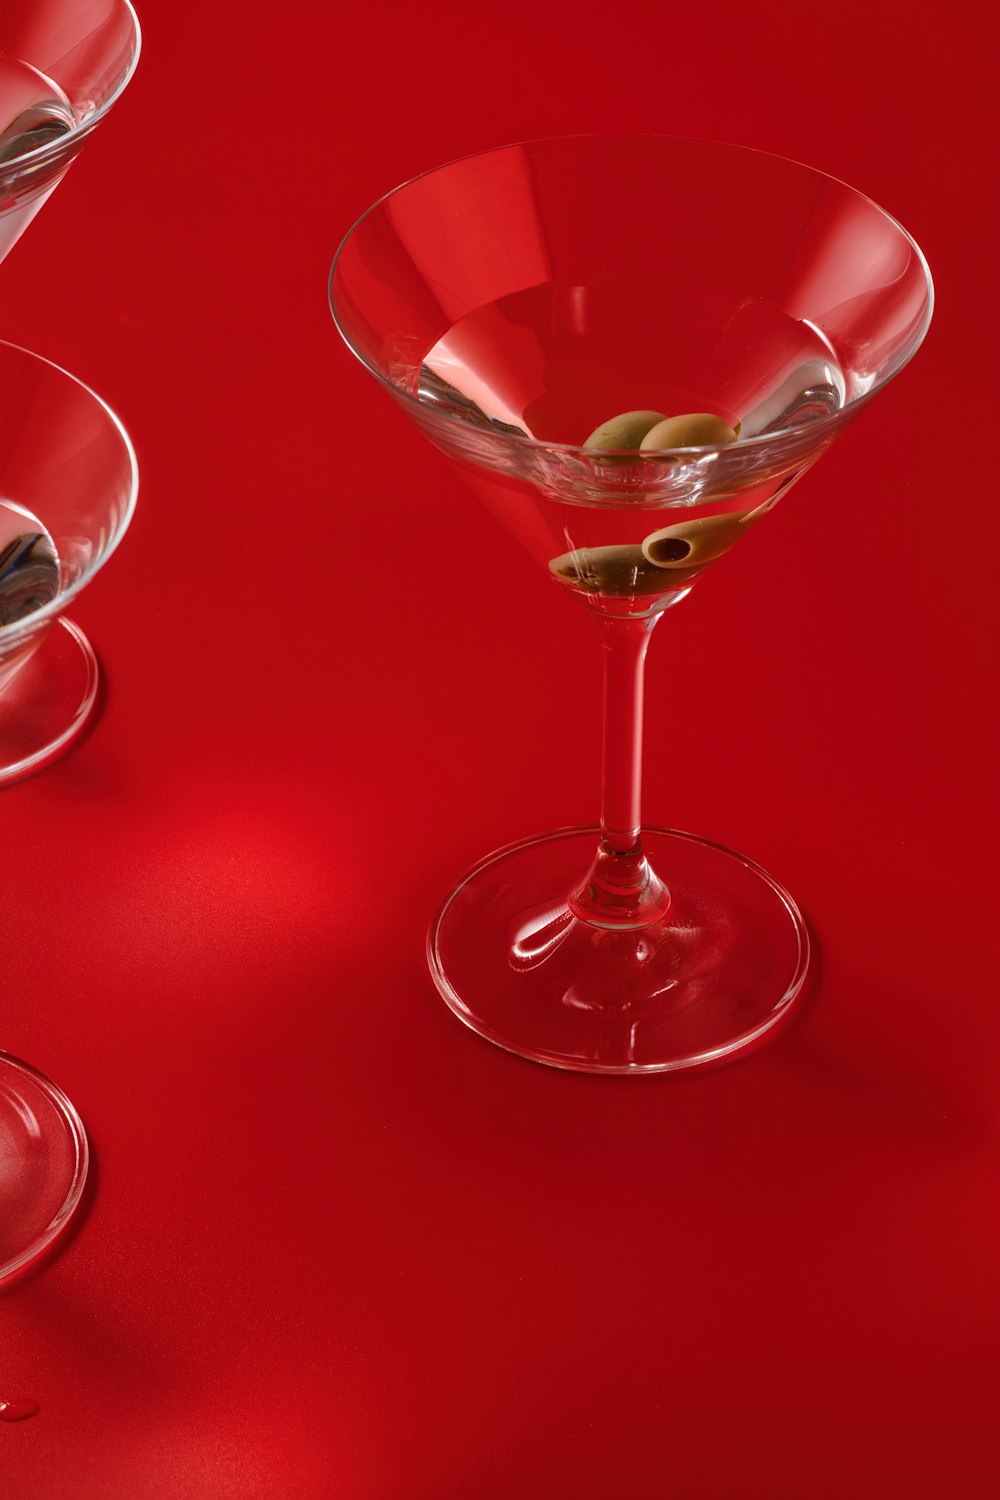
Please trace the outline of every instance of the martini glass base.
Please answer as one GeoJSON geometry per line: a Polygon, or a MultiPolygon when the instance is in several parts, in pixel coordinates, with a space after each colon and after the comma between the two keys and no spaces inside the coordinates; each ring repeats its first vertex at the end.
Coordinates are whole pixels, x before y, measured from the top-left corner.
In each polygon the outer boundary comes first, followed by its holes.
{"type": "Polygon", "coordinates": [[[642,829],[643,846],[651,865],[668,886],[671,899],[666,915],[642,929],[602,928],[572,916],[566,900],[594,860],[598,828],[569,828],[507,846],[476,865],[446,899],[427,937],[431,975],[446,1002],[464,1023],[490,1041],[521,1056],[556,1067],[596,1073],[639,1074],[706,1067],[750,1051],[789,1019],[802,992],[809,961],[809,941],[804,921],[791,897],[757,864],[723,847],[675,830],[642,829]]]}
{"type": "Polygon", "coordinates": [[[88,1145],[82,1122],[72,1104],[54,1084],[26,1064],[0,1052],[0,1249],[0,1284],[36,1259],[59,1235],[78,1207],[87,1175],[88,1145]]]}
{"type": "Polygon", "coordinates": [[[85,726],[95,707],[99,674],[95,653],[83,632],[69,620],[60,617],[0,693],[0,787],[39,770],[69,747],[85,726]]]}

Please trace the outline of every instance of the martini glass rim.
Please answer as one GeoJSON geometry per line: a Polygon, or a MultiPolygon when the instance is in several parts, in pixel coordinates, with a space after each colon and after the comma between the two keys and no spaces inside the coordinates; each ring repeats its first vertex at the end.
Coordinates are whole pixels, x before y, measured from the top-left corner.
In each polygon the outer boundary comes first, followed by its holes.
{"type": "MultiPolygon", "coordinates": [[[[861,410],[874,395],[882,391],[905,369],[924,341],[934,313],[934,285],[927,259],[914,238],[896,218],[865,193],[829,173],[794,159],[758,148],[711,138],[640,132],[590,132],[524,139],[463,154],[414,175],[378,197],[352,224],[342,238],[333,257],[328,279],[328,303],[334,326],[348,349],[391,395],[449,427],[467,430],[467,424],[460,418],[429,404],[391,380],[354,345],[338,316],[334,293],[334,279],[343,253],[359,227],[391,199],[423,179],[466,162],[521,148],[591,140],[612,141],[648,140],[712,146],[756,156],[767,157],[834,184],[870,206],[899,232],[915,255],[925,281],[927,298],[923,321],[904,358],[891,372],[877,377],[871,387],[836,410],[813,419],[806,425],[791,426],[739,440],[738,444],[715,444],[644,450],[645,460],[700,458],[738,448],[759,450],[779,444],[783,438],[801,437],[806,430],[820,440],[825,432],[835,433],[845,416],[861,410]]],[[[492,431],[477,428],[477,435],[499,444],[595,460],[605,455],[636,459],[636,450],[587,448],[582,445],[550,442],[525,434],[492,431]]]]}
{"type": "Polygon", "coordinates": [[[35,167],[57,159],[66,153],[67,146],[90,133],[115,104],[125,90],[135,73],[142,48],[142,32],[138,16],[131,0],[114,0],[130,16],[134,37],[134,49],[127,69],[116,88],[93,114],[82,120],[77,121],[65,134],[60,135],[57,139],[5,160],[2,167],[4,173],[9,174],[12,169],[19,171],[26,166],[35,167]]]}
{"type": "Polygon", "coordinates": [[[53,361],[9,341],[0,339],[0,351],[10,351],[47,366],[86,394],[101,408],[122,441],[129,467],[129,490],[122,516],[99,556],[68,586],[60,589],[55,598],[45,605],[6,626],[0,627],[0,640],[7,641],[31,634],[44,622],[59,616],[104,565],[117,549],[134,516],[139,488],[139,473],[137,457],[132,441],[123,423],[111,406],[82,380],[53,361]]]}

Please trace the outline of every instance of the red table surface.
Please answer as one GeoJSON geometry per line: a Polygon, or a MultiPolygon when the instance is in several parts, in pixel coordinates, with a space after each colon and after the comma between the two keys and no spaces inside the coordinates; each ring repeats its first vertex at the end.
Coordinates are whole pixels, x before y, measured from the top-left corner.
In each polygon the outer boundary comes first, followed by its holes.
{"type": "Polygon", "coordinates": [[[5,1498],[259,1496],[398,1500],[612,1500],[992,1496],[996,1491],[998,1106],[995,673],[997,551],[993,38],[966,13],[931,30],[909,5],[638,7],[608,12],[518,0],[499,8],[144,2],[144,57],[128,92],[0,272],[0,334],[63,364],[109,399],[135,437],[143,482],[132,534],[74,611],[104,662],[107,701],[93,733],[59,764],[3,793],[3,1046],[57,1079],[82,1111],[96,1156],[85,1212],[59,1254],[0,1296],[0,1394],[34,1396],[39,1417],[0,1429],[0,1488],[5,1498]],[[939,288],[937,319],[917,359],[760,529],[660,626],[649,657],[646,816],[746,851],[790,886],[810,918],[821,950],[820,985],[796,1024],[750,1060],[691,1078],[607,1079],[561,1073],[512,1058],[465,1031],[439,1001],[423,965],[427,918],[455,876],[491,847],[597,813],[599,661],[589,622],[554,592],[339,344],[325,307],[326,270],[342,233],[375,197],[428,165],[507,140],[608,128],[714,136],[801,158],[861,188],[899,217],[925,248],[939,288]],[[384,548],[389,563],[377,589],[359,562],[384,548]]]}

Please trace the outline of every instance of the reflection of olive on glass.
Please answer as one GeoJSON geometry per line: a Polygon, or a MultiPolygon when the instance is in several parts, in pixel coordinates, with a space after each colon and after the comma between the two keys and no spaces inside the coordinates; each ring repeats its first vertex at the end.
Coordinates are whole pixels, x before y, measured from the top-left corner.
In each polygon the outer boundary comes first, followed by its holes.
{"type": "Polygon", "coordinates": [[[645,452],[667,449],[724,445],[738,440],[741,427],[740,421],[733,427],[716,415],[708,413],[688,413],[664,419],[646,431],[640,442],[640,451],[645,452]]]}
{"type": "Polygon", "coordinates": [[[638,450],[643,439],[647,433],[665,420],[664,414],[656,411],[637,410],[623,413],[608,420],[596,428],[583,444],[584,448],[607,450],[638,450]]]}
{"type": "Polygon", "coordinates": [[[718,558],[733,545],[755,512],[742,511],[729,514],[693,518],[654,531],[643,540],[641,550],[645,559],[659,570],[682,569],[700,567],[718,558]]]}
{"type": "Polygon", "coordinates": [[[575,549],[551,560],[549,564],[550,571],[562,581],[590,592],[616,596],[629,596],[664,592],[667,585],[662,568],[649,562],[638,544],[619,544],[575,549]]]}
{"type": "Polygon", "coordinates": [[[71,131],[74,123],[65,106],[55,99],[42,101],[22,111],[0,134],[0,163],[5,163],[53,142],[71,131]]]}
{"type": "Polygon", "coordinates": [[[30,533],[17,536],[0,550],[0,627],[10,625],[50,603],[57,597],[59,590],[59,564],[51,541],[45,534],[30,533]]]}

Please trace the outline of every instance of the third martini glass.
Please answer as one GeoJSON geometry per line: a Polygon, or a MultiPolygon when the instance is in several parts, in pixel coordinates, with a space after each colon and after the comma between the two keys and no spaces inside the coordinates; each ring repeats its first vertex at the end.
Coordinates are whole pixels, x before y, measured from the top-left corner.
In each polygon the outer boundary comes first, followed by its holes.
{"type": "Polygon", "coordinates": [[[701,573],[760,521],[846,425],[915,353],[929,324],[932,286],[921,252],[899,224],[863,195],[808,167],[747,149],[682,139],[616,136],[541,141],[484,153],[432,171],[382,198],[347,234],[330,273],[333,316],[347,344],[541,565],[549,582],[592,614],[604,649],[604,783],[601,827],[563,829],[514,844],[484,859],[451,891],[432,926],[427,947],[431,972],[444,999],[465,1023],[495,1043],[534,1060],[577,1070],[631,1074],[704,1066],[754,1047],[790,1014],[808,971],[808,937],[793,899],[752,860],[690,834],[640,826],[642,671],[652,626],[691,591],[701,573]]]}

